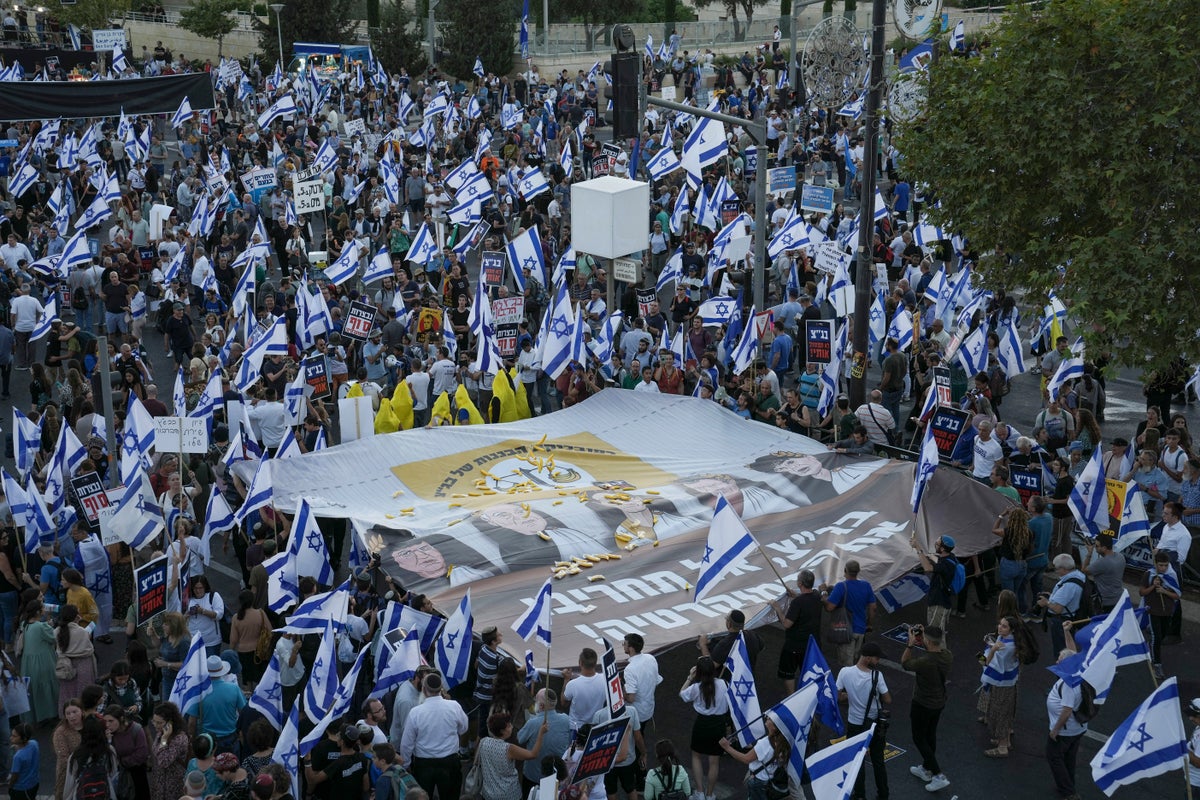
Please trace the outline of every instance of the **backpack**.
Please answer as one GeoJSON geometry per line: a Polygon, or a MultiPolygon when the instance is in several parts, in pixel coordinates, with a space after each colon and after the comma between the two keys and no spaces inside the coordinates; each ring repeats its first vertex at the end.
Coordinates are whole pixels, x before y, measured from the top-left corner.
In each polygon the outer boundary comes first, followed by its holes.
{"type": "MultiPolygon", "coordinates": [[[[1095,717],[1098,711],[1095,701],[1096,691],[1088,681],[1082,680],[1078,687],[1080,695],[1079,706],[1073,711],[1073,715],[1078,723],[1085,725],[1095,717]]],[[[1061,690],[1063,681],[1061,679],[1056,686],[1055,689],[1061,701],[1061,690]]]]}
{"type": "Polygon", "coordinates": [[[1003,368],[999,366],[995,366],[988,373],[989,376],[988,385],[993,398],[1000,398],[1008,394],[1010,386],[1007,376],[1003,368]]]}
{"type": "Polygon", "coordinates": [[[411,774],[398,765],[394,765],[386,771],[382,777],[386,776],[390,780],[393,800],[403,800],[410,789],[419,788],[419,784],[411,774]]]}
{"type": "MultiPolygon", "coordinates": [[[[671,776],[670,788],[664,785],[663,790],[658,795],[659,800],[688,800],[688,796],[680,789],[675,788],[678,782],[678,772],[682,768],[675,764],[671,776]]],[[[662,779],[661,773],[659,774],[660,780],[662,779]]]]}
{"type": "Polygon", "coordinates": [[[1034,664],[1040,659],[1040,650],[1037,640],[1032,631],[1027,625],[1021,624],[1013,631],[1019,663],[1026,666],[1034,664]]]}
{"type": "Polygon", "coordinates": [[[113,800],[114,794],[110,780],[107,759],[92,759],[79,766],[75,787],[75,800],[113,800]]]}
{"type": "Polygon", "coordinates": [[[1094,609],[1102,607],[1095,581],[1089,578],[1082,580],[1075,578],[1069,578],[1065,582],[1082,587],[1078,608],[1071,615],[1072,621],[1088,621],[1093,615],[1094,609]]]}
{"type": "Polygon", "coordinates": [[[945,557],[954,565],[954,575],[949,586],[949,591],[953,594],[958,594],[964,589],[966,581],[966,574],[964,565],[958,561],[955,557],[949,555],[945,557]]]}

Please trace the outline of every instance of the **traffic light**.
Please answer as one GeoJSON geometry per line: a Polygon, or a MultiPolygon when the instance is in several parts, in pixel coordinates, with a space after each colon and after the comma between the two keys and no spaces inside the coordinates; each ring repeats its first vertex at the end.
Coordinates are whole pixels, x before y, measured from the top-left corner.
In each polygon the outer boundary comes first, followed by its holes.
{"type": "Polygon", "coordinates": [[[605,64],[605,72],[612,77],[611,84],[605,88],[605,97],[611,101],[611,108],[605,116],[614,129],[613,138],[630,138],[638,136],[640,124],[638,117],[638,91],[640,56],[635,52],[618,52],[613,54],[611,61],[605,64]]]}

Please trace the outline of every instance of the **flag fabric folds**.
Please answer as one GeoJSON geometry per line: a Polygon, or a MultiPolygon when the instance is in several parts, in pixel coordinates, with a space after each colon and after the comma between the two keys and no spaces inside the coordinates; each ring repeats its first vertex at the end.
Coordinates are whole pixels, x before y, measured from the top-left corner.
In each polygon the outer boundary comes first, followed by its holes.
{"type": "Polygon", "coordinates": [[[1185,767],[1188,752],[1186,735],[1180,708],[1177,678],[1173,676],[1163,682],[1115,731],[1091,762],[1092,776],[1098,788],[1111,797],[1117,788],[1185,767]]]}
{"type": "Polygon", "coordinates": [[[811,789],[815,797],[825,800],[848,800],[854,788],[858,774],[862,767],[876,727],[872,725],[868,730],[817,752],[808,762],[808,770],[811,781],[811,789]]]}
{"type": "Polygon", "coordinates": [[[747,554],[757,546],[753,537],[732,506],[722,495],[717,501],[709,531],[705,550],[696,584],[694,598],[697,603],[713,590],[722,577],[737,567],[747,554]]]}
{"type": "Polygon", "coordinates": [[[473,619],[471,611],[470,592],[469,587],[458,607],[446,623],[436,645],[436,665],[443,675],[449,690],[466,680],[471,662],[471,638],[473,626],[473,619]]]}
{"type": "Polygon", "coordinates": [[[528,641],[532,635],[548,648],[551,646],[552,579],[547,579],[527,611],[513,623],[512,628],[523,640],[528,641]]]}
{"type": "Polygon", "coordinates": [[[754,742],[767,734],[761,712],[753,672],[750,665],[744,634],[739,633],[736,642],[730,651],[725,663],[730,675],[726,684],[728,700],[733,724],[737,732],[737,738],[743,747],[750,747],[754,742]]]}
{"type": "Polygon", "coordinates": [[[178,673],[172,688],[169,699],[185,714],[193,713],[193,707],[202,701],[211,691],[211,681],[207,666],[207,656],[202,635],[197,633],[192,638],[182,666],[178,673]]]}

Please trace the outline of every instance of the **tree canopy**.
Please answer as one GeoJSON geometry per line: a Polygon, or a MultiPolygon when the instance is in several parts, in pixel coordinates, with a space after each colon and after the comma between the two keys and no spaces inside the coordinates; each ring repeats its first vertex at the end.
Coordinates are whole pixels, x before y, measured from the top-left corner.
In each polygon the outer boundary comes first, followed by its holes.
{"type": "Polygon", "coordinates": [[[53,16],[61,22],[73,24],[83,28],[93,29],[104,29],[113,27],[109,21],[121,18],[131,7],[131,0],[79,0],[75,4],[55,5],[53,16]]]}
{"type": "Polygon", "coordinates": [[[982,58],[943,57],[928,73],[930,99],[920,119],[899,127],[903,170],[910,179],[926,182],[941,204],[929,212],[933,219],[968,237],[975,252],[1003,252],[980,261],[985,285],[1024,289],[1037,298],[1054,288],[1083,332],[1090,356],[1107,351],[1118,364],[1164,368],[1179,354],[1193,363],[1200,360],[1200,340],[1195,333],[1197,239],[1196,188],[1200,181],[1200,104],[1195,102],[1195,66],[1200,57],[1192,0],[1167,0],[1152,4],[1107,0],[1056,0],[1035,11],[1014,7],[999,24],[981,33],[982,58]]]}
{"type": "Polygon", "coordinates": [[[179,23],[181,27],[200,37],[218,40],[220,56],[223,49],[223,38],[233,30],[236,24],[230,13],[248,5],[240,0],[192,0],[191,4],[182,11],[179,23]]]}
{"type": "Polygon", "coordinates": [[[442,0],[435,12],[437,25],[443,37],[446,52],[443,62],[437,66],[447,73],[465,79],[471,79],[476,56],[480,57],[486,71],[500,75],[508,74],[513,66],[521,5],[515,0],[502,0],[498,3],[487,3],[476,0],[442,0]]]}
{"type": "Polygon", "coordinates": [[[407,69],[411,76],[423,72],[428,64],[426,51],[422,44],[422,38],[413,22],[413,15],[407,6],[400,2],[392,2],[381,8],[379,29],[371,31],[371,44],[373,54],[389,72],[398,72],[402,67],[407,69]]]}
{"type": "MultiPolygon", "coordinates": [[[[291,45],[295,42],[311,42],[337,44],[345,44],[352,40],[351,33],[355,25],[352,12],[356,5],[355,0],[304,0],[304,3],[287,3],[279,16],[285,62],[290,61],[291,45]]],[[[259,46],[266,62],[271,65],[276,60],[279,49],[276,15],[272,12],[258,21],[255,26],[259,34],[259,46]]]]}

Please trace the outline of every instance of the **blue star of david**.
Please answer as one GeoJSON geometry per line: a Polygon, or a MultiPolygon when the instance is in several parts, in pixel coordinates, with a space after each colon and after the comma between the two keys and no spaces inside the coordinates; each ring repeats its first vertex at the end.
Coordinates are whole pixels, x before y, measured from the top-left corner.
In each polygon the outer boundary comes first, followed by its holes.
{"type": "Polygon", "coordinates": [[[932,464],[927,464],[922,467],[922,477],[928,479],[935,471],[936,465],[932,464]]]}
{"type": "Polygon", "coordinates": [[[108,572],[99,573],[95,576],[95,580],[88,587],[93,594],[105,594],[109,592],[110,588],[110,577],[108,572]]]}
{"type": "Polygon", "coordinates": [[[298,748],[294,743],[290,749],[286,751],[283,755],[284,766],[294,772],[298,765],[298,748]]]}
{"type": "Polygon", "coordinates": [[[728,315],[728,304],[724,302],[720,302],[716,304],[716,310],[717,314],[723,317],[728,315]]]}
{"type": "Polygon", "coordinates": [[[734,693],[737,698],[743,702],[749,699],[754,693],[754,683],[744,677],[733,681],[734,693]]]}
{"type": "Polygon", "coordinates": [[[1112,656],[1119,656],[1119,652],[1122,644],[1120,637],[1114,637],[1113,641],[1112,656]]]}
{"type": "Polygon", "coordinates": [[[323,659],[319,656],[315,661],[313,667],[313,672],[315,673],[323,668],[323,659]]]}
{"type": "Polygon", "coordinates": [[[1090,493],[1092,489],[1092,481],[1085,481],[1080,483],[1080,491],[1082,495],[1086,495],[1090,493]]]}
{"type": "Polygon", "coordinates": [[[47,489],[46,496],[58,496],[61,491],[61,486],[58,480],[54,479],[47,480],[47,489]]]}
{"type": "Polygon", "coordinates": [[[876,308],[871,310],[870,316],[870,320],[875,321],[881,319],[883,315],[881,310],[876,308]]]}
{"type": "Polygon", "coordinates": [[[277,683],[266,691],[266,699],[271,702],[276,702],[281,700],[282,693],[282,689],[281,685],[277,683]]]}
{"type": "Polygon", "coordinates": [[[706,546],[704,556],[701,563],[709,563],[714,549],[710,546],[706,546]]]}
{"type": "Polygon", "coordinates": [[[850,774],[848,770],[843,770],[841,778],[837,786],[839,790],[843,789],[848,779],[850,774]]]}
{"type": "Polygon", "coordinates": [[[571,327],[564,314],[560,314],[552,319],[550,327],[551,333],[557,336],[566,336],[570,335],[571,327]]]}
{"type": "Polygon", "coordinates": [[[1146,731],[1147,723],[1142,722],[1135,732],[1141,737],[1136,741],[1130,740],[1130,747],[1136,748],[1140,752],[1144,752],[1145,745],[1154,738],[1153,736],[1146,731]]]}
{"type": "Polygon", "coordinates": [[[129,430],[125,432],[123,439],[124,445],[124,449],[131,451],[135,451],[138,450],[138,441],[135,431],[129,430]]]}
{"type": "Polygon", "coordinates": [[[522,262],[522,266],[525,268],[530,268],[531,270],[536,266],[538,262],[536,257],[531,255],[526,257],[522,262]]]}
{"type": "Polygon", "coordinates": [[[315,550],[320,550],[323,545],[323,540],[320,533],[317,531],[310,531],[306,537],[306,541],[309,547],[315,550]]]}
{"type": "Polygon", "coordinates": [[[467,196],[473,196],[478,191],[476,186],[473,183],[466,186],[462,187],[463,190],[467,196]]]}
{"type": "Polygon", "coordinates": [[[780,242],[785,245],[791,244],[793,240],[793,234],[786,232],[781,234],[780,238],[780,242]]]}
{"type": "Polygon", "coordinates": [[[459,632],[447,632],[445,635],[446,638],[445,649],[453,649],[457,646],[456,642],[459,632]]]}
{"type": "Polygon", "coordinates": [[[982,349],[982,345],[977,342],[972,347],[972,355],[979,355],[982,349]]]}
{"type": "Polygon", "coordinates": [[[184,673],[180,673],[177,677],[175,687],[179,692],[181,694],[185,693],[191,680],[191,675],[184,673]]]}
{"type": "Polygon", "coordinates": [[[1127,504],[1124,509],[1122,515],[1122,519],[1131,519],[1132,515],[1132,511],[1131,506],[1127,504]]]}

